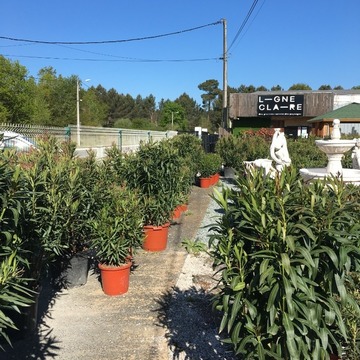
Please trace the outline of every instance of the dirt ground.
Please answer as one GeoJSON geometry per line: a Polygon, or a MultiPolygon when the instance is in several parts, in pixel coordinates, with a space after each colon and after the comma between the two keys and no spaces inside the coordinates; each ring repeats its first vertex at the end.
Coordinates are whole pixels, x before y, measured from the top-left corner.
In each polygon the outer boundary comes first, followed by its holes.
{"type": "MultiPolygon", "coordinates": [[[[45,286],[40,297],[38,331],[29,338],[13,343],[15,349],[0,353],[0,359],[43,359],[74,360],[109,359],[145,360],[154,359],[158,360],[179,359],[224,359],[223,355],[207,354],[213,350],[211,345],[206,346],[210,348],[200,355],[195,355],[197,351],[185,344],[192,340],[184,335],[190,334],[193,339],[198,336],[200,342],[204,335],[196,329],[196,335],[184,328],[184,317],[188,316],[185,322],[189,323],[196,318],[206,328],[213,319],[209,306],[207,290],[209,286],[206,276],[190,274],[191,280],[199,285],[189,288],[175,287],[182,273],[188,255],[181,243],[184,239],[193,239],[203,219],[210,200],[211,189],[204,189],[195,186],[192,191],[187,212],[170,227],[168,245],[165,251],[153,253],[140,250],[135,257],[135,266],[131,274],[129,291],[123,295],[111,297],[103,293],[96,268],[90,270],[86,285],[56,292],[51,286],[45,286]]],[[[198,264],[190,262],[190,267],[204,267],[203,261],[198,264]]],[[[219,340],[211,331],[212,341],[219,340]]]]}

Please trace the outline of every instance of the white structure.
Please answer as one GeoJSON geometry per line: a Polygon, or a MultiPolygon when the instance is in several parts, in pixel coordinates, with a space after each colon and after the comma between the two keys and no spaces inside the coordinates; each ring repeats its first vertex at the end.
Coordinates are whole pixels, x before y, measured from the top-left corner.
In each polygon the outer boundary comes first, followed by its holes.
{"type": "Polygon", "coordinates": [[[273,136],[272,141],[270,148],[270,154],[272,159],[257,159],[253,161],[244,161],[245,168],[251,171],[251,170],[255,168],[260,168],[264,169],[264,174],[266,175],[270,173],[272,177],[275,171],[281,172],[285,166],[290,166],[291,160],[288,151],[286,138],[284,133],[279,130],[281,129],[276,128],[273,136]],[[272,164],[274,160],[275,164],[275,169],[272,164]]]}
{"type": "MultiPolygon", "coordinates": [[[[341,176],[344,182],[360,185],[360,169],[343,169],[342,167],[341,160],[344,154],[354,148],[358,143],[357,139],[349,140],[341,140],[340,125],[340,120],[336,118],[333,122],[333,129],[330,140],[316,140],[315,142],[319,149],[325,153],[326,153],[328,160],[327,168],[306,168],[300,169],[300,173],[304,180],[308,181],[320,179],[324,179],[332,175],[335,176],[341,176]]],[[[353,156],[353,161],[357,161],[356,147],[353,156]]]]}

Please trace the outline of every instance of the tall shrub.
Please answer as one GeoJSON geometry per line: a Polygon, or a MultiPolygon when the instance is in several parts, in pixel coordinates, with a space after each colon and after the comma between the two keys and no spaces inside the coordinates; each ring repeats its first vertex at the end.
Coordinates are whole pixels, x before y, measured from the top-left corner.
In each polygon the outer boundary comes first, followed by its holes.
{"type": "Polygon", "coordinates": [[[147,225],[153,225],[157,226],[162,225],[170,220],[172,216],[172,212],[179,203],[179,195],[181,192],[183,179],[183,171],[184,161],[179,155],[177,151],[166,139],[155,143],[142,143],[140,147],[136,153],[127,155],[124,159],[123,170],[123,175],[127,185],[131,189],[136,189],[139,193],[144,211],[144,223],[147,225]]]}
{"type": "Polygon", "coordinates": [[[236,170],[241,170],[243,167],[243,161],[252,161],[261,158],[269,158],[270,154],[271,133],[262,129],[256,132],[250,131],[244,132],[237,136],[231,135],[227,137],[220,138],[216,145],[215,150],[221,157],[225,166],[232,167],[236,170]]]}
{"type": "Polygon", "coordinates": [[[72,252],[76,252],[85,246],[79,233],[79,225],[86,216],[86,204],[83,200],[85,191],[81,181],[81,174],[79,166],[73,152],[74,146],[66,144],[60,145],[53,136],[45,139],[38,139],[38,149],[25,153],[12,154],[11,166],[21,172],[24,184],[23,189],[23,195],[21,200],[22,210],[19,222],[20,234],[22,241],[21,247],[29,264],[28,277],[33,279],[35,288],[40,282],[42,277],[52,262],[72,252]]]}
{"type": "Polygon", "coordinates": [[[203,151],[202,145],[200,139],[194,135],[188,134],[181,134],[169,139],[169,143],[177,150],[180,157],[184,159],[192,174],[192,179],[193,181],[196,174],[197,170],[197,166],[199,158],[199,154],[203,151]]]}
{"type": "Polygon", "coordinates": [[[324,152],[323,152],[316,146],[314,137],[307,138],[289,139],[288,138],[287,143],[289,153],[293,166],[299,169],[302,168],[319,168],[327,166],[327,158],[324,152]]]}
{"type": "Polygon", "coordinates": [[[328,354],[336,349],[341,353],[341,344],[347,342],[347,331],[338,301],[350,305],[358,315],[359,307],[345,287],[350,271],[358,267],[360,259],[359,241],[360,237],[358,187],[345,186],[340,180],[332,179],[327,186],[323,181],[304,186],[295,169],[287,169],[273,179],[263,177],[262,172],[238,179],[236,189],[225,189],[215,197],[225,214],[213,227],[215,233],[211,237],[211,252],[215,266],[221,274],[214,306],[223,313],[220,331],[226,331],[237,353],[245,359],[329,359],[328,354]]]}
{"type": "Polygon", "coordinates": [[[9,343],[11,343],[8,333],[8,329],[16,329],[16,325],[13,316],[16,312],[19,313],[32,302],[32,292],[29,285],[29,280],[24,277],[24,270],[28,267],[22,247],[23,240],[20,236],[19,225],[22,210],[21,205],[21,200],[23,196],[24,183],[19,170],[13,171],[9,168],[8,163],[9,159],[1,153],[0,158],[0,267],[0,344],[4,338],[9,343]]]}

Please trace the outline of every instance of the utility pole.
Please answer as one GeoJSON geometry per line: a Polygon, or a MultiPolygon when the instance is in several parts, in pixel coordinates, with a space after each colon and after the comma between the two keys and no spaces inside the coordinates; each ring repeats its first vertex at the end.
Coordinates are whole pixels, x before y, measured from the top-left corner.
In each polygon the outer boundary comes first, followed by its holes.
{"type": "MultiPolygon", "coordinates": [[[[77,146],[80,147],[80,130],[81,132],[80,125],[80,100],[81,102],[80,95],[80,81],[81,80],[77,79],[77,89],[76,87],[77,95],[76,93],[77,97],[77,146]]],[[[91,80],[92,79],[86,79],[85,82],[87,82],[91,80]]]]}
{"type": "Polygon", "coordinates": [[[228,126],[228,112],[227,93],[227,87],[228,89],[227,80],[228,75],[227,72],[227,23],[226,19],[222,19],[223,27],[223,109],[222,113],[223,119],[223,127],[225,130],[228,126]]]}
{"type": "Polygon", "coordinates": [[[80,147],[80,94],[79,96],[80,89],[79,78],[77,81],[77,146],[80,147]]]}

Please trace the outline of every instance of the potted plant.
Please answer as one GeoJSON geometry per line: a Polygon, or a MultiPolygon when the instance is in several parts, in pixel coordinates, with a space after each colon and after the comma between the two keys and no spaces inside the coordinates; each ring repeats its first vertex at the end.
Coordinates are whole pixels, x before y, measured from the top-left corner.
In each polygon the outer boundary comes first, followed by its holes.
{"type": "Polygon", "coordinates": [[[182,170],[184,163],[177,150],[170,144],[168,140],[163,140],[155,143],[142,143],[137,152],[126,157],[124,161],[122,170],[125,181],[130,188],[138,191],[144,218],[144,229],[145,233],[144,248],[150,251],[160,251],[166,249],[167,235],[168,229],[173,212],[177,204],[180,184],[183,179],[182,170]],[[166,242],[162,241],[164,236],[166,236],[166,242]],[[150,236],[154,231],[156,235],[150,236]]]}
{"type": "Polygon", "coordinates": [[[189,181],[192,186],[195,182],[196,175],[198,168],[199,154],[203,152],[202,142],[197,136],[190,134],[182,134],[175,136],[169,140],[169,141],[174,148],[177,149],[179,155],[184,161],[184,162],[189,169],[189,181]]]}
{"type": "Polygon", "coordinates": [[[200,157],[198,168],[198,173],[199,177],[200,187],[206,188],[214,184],[219,179],[215,175],[219,173],[221,166],[221,159],[219,155],[214,153],[209,153],[201,152],[200,157]]]}
{"type": "Polygon", "coordinates": [[[102,287],[105,294],[110,295],[119,295],[128,291],[130,270],[133,255],[135,250],[142,245],[143,237],[143,233],[142,229],[143,219],[138,195],[124,186],[113,186],[101,197],[102,205],[94,218],[90,219],[90,225],[92,238],[89,246],[94,250],[95,254],[101,274],[102,287]]]}

